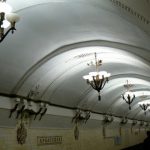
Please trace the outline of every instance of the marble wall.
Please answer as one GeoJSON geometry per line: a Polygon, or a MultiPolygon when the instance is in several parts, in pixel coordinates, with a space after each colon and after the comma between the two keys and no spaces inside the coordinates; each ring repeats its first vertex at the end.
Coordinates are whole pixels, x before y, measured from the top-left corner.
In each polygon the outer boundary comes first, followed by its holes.
{"type": "Polygon", "coordinates": [[[144,138],[146,137],[145,130],[139,130],[139,128],[135,128],[132,130],[129,128],[122,127],[122,128],[117,127],[112,129],[107,127],[105,129],[102,127],[94,129],[88,129],[83,127],[79,129],[79,139],[75,141],[74,134],[74,129],[65,129],[35,128],[29,128],[27,131],[27,136],[26,143],[22,145],[18,145],[16,138],[16,132],[17,128],[4,127],[0,127],[0,150],[94,150],[119,150],[122,148],[137,144],[143,142],[144,138]],[[37,137],[50,137],[57,136],[63,137],[62,138],[62,142],[58,144],[54,144],[40,145],[38,144],[37,137]]]}

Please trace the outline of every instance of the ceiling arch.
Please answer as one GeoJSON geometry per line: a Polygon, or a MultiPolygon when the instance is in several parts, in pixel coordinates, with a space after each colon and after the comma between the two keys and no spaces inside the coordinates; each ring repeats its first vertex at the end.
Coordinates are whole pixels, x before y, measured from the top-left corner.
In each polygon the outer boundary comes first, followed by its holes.
{"type": "MultiPolygon", "coordinates": [[[[47,55],[43,58],[40,60],[34,65],[25,73],[17,84],[12,91],[12,93],[15,93],[22,85],[29,76],[40,67],[45,63],[47,62],[54,57],[60,54],[68,51],[74,49],[72,50],[77,49],[79,54],[82,54],[82,49],[81,49],[83,46],[83,50],[86,51],[86,48],[88,52],[95,51],[100,48],[102,51],[104,48],[104,52],[107,48],[112,49],[112,51],[114,54],[115,55],[117,53],[117,47],[121,48],[125,50],[123,54],[122,55],[124,55],[124,53],[128,53],[125,51],[129,51],[131,56],[131,53],[138,55],[139,55],[140,52],[139,60],[140,58],[142,62],[143,60],[145,64],[146,62],[148,66],[149,64],[149,62],[144,60],[143,56],[140,55],[143,53],[140,53],[141,49],[139,48],[136,49],[137,48],[136,47],[123,44],[119,43],[115,43],[106,41],[86,41],[88,42],[83,42],[72,44],[65,46],[59,48],[55,50],[51,53],[47,55]],[[136,54],[134,51],[135,48],[136,50],[136,54]],[[115,54],[113,51],[113,50],[116,51],[115,54]],[[103,46],[101,49],[100,46],[103,46]],[[87,47],[88,46],[90,47],[87,47]],[[107,47],[108,45],[108,48],[107,47]],[[116,49],[113,49],[114,48],[116,49]]],[[[132,65],[137,65],[135,63],[133,64],[131,61],[132,65]]],[[[126,63],[129,63],[126,61],[125,59],[126,63]]],[[[149,56],[148,54],[147,56],[149,56]]],[[[126,57],[128,57],[127,55],[126,57]]],[[[120,62],[122,62],[121,60],[120,62]]]]}
{"type": "MultiPolygon", "coordinates": [[[[123,93],[123,89],[119,86],[123,86],[126,80],[132,78],[132,80],[136,85],[141,84],[141,88],[148,86],[149,88],[149,81],[148,72],[143,73],[143,68],[149,69],[148,62],[144,60],[138,56],[128,52],[116,49],[103,47],[84,47],[71,50],[63,52],[55,56],[42,65],[42,67],[47,63],[48,73],[44,72],[46,78],[43,80],[44,76],[42,75],[39,77],[42,78],[34,83],[41,85],[44,83],[48,84],[48,87],[42,95],[49,94],[46,96],[41,96],[46,100],[50,101],[50,102],[62,105],[64,104],[70,107],[82,107],[86,105],[91,106],[96,110],[101,110],[100,113],[108,109],[107,107],[110,107],[109,111],[114,107],[109,104],[111,103],[115,106],[114,108],[116,111],[121,113],[119,108],[121,100],[119,98],[119,103],[115,100],[120,97],[120,94],[123,93]],[[119,66],[128,73],[124,74],[120,74],[123,72],[116,72],[110,79],[110,84],[105,88],[107,88],[106,92],[102,92],[102,96],[105,97],[108,93],[110,98],[111,96],[111,101],[103,101],[101,105],[100,103],[97,105],[102,107],[94,108],[94,105],[97,104],[97,97],[95,92],[90,92],[90,96],[87,100],[82,94],[83,92],[86,96],[85,90],[88,88],[83,85],[78,86],[78,82],[81,82],[83,73],[80,72],[87,72],[95,68],[89,68],[86,63],[90,62],[93,58],[93,54],[96,50],[99,58],[103,57],[104,61],[105,69],[111,65],[112,71],[118,62],[119,65],[117,69],[118,71],[119,66]],[[120,91],[116,91],[115,93],[119,93],[117,97],[113,98],[114,92],[116,88],[120,91]],[[129,73],[129,69],[134,71],[138,74],[129,73]],[[75,86],[79,90],[73,89],[71,90],[72,87],[71,84],[75,86]],[[63,91],[63,93],[67,93],[67,95],[61,95],[59,91],[63,91]],[[114,57],[110,61],[109,53],[114,57]],[[86,99],[84,104],[82,103],[81,98],[86,99]],[[120,58],[117,63],[115,58],[119,57],[120,58]],[[128,59],[128,63],[122,58],[128,59]],[[56,73],[60,72],[57,78],[56,73]],[[86,101],[89,99],[94,102],[86,101]],[[125,55],[120,55],[119,52],[123,54],[125,55]],[[51,81],[53,75],[54,79],[51,81]],[[120,81],[114,81],[118,79],[120,81]],[[107,56],[105,59],[105,54],[107,56]],[[70,81],[73,79],[75,81],[70,81]],[[74,98],[71,96],[74,95],[74,98]],[[115,64],[113,67],[113,63],[115,64]],[[137,70],[134,68],[138,68],[137,70]],[[49,82],[51,82],[50,84],[49,86],[49,82]],[[93,99],[92,97],[93,94],[93,99]],[[60,101],[61,98],[61,103],[60,101]]],[[[36,72],[34,72],[27,82],[28,84],[24,83],[24,89],[20,90],[25,91],[27,84],[29,88],[29,83],[31,83],[35,77],[36,72]]],[[[128,109],[128,105],[122,112],[124,115],[128,109]]],[[[91,110],[92,108],[87,107],[91,110]]],[[[38,71],[39,73],[43,71],[38,71]]],[[[82,84],[85,82],[83,80],[82,84]]],[[[41,69],[41,67],[37,68],[41,69]]],[[[34,84],[30,87],[34,86],[34,84]]]]}
{"type": "Polygon", "coordinates": [[[138,93],[143,92],[149,96],[150,88],[150,54],[150,39],[149,34],[144,30],[148,26],[142,28],[131,16],[124,13],[118,9],[108,0],[93,0],[95,1],[81,0],[76,1],[70,0],[63,0],[23,1],[16,2],[16,0],[8,0],[18,14],[23,17],[17,25],[17,32],[12,36],[8,36],[1,45],[0,50],[0,69],[2,70],[0,73],[0,93],[14,94],[23,96],[27,96],[29,92],[39,85],[39,95],[33,99],[40,99],[55,104],[72,108],[78,108],[89,109],[95,112],[102,113],[111,113],[117,115],[128,116],[132,118],[139,118],[142,116],[141,111],[137,107],[138,98],[141,94],[138,93]],[[100,70],[106,70],[112,74],[108,83],[102,91],[102,100],[98,102],[97,97],[97,93],[86,84],[86,83],[81,77],[96,69],[87,65],[92,60],[94,60],[94,52],[96,52],[99,59],[102,59],[103,63],[100,70]],[[126,80],[132,81],[135,85],[132,90],[136,93],[137,101],[132,102],[133,110],[129,111],[127,106],[120,96],[125,90],[123,86],[126,80]]]}

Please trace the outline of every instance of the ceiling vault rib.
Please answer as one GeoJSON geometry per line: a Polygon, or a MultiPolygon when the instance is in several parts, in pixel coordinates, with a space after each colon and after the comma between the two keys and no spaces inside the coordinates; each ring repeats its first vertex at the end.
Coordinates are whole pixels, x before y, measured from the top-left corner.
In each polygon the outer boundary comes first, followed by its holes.
{"type": "MultiPolygon", "coordinates": [[[[39,68],[45,63],[51,59],[52,58],[62,53],[72,49],[79,48],[87,46],[104,46],[113,48],[117,48],[122,49],[128,51],[130,50],[127,49],[138,49],[146,52],[147,50],[141,47],[137,47],[135,46],[122,43],[108,41],[98,40],[94,40],[92,41],[88,41],[75,43],[73,44],[65,45],[61,47],[58,48],[52,52],[47,55],[36,63],[30,68],[25,72],[25,73],[20,79],[14,87],[11,92],[12,93],[14,94],[17,93],[20,88],[21,88],[24,83],[33,73],[34,72],[39,68]]],[[[129,52],[134,54],[136,55],[138,55],[133,52],[134,51],[131,51],[129,52]]],[[[147,59],[146,61],[150,63],[147,59]]],[[[140,57],[142,58],[141,55],[140,57]]]]}

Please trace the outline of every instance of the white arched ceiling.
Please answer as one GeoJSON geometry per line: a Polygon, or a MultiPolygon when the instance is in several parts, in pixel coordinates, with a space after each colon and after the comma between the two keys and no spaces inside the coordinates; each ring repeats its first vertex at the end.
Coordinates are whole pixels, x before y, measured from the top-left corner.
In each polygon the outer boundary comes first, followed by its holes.
{"type": "Polygon", "coordinates": [[[15,11],[21,16],[21,20],[17,25],[17,31],[12,35],[7,36],[0,46],[0,93],[14,94],[22,96],[27,96],[30,90],[33,90],[39,84],[39,95],[33,98],[50,102],[62,106],[73,108],[79,107],[83,109],[89,109],[94,112],[105,113],[110,113],[127,117],[141,119],[141,111],[137,106],[137,102],[139,102],[139,92],[143,93],[150,96],[150,38],[149,33],[137,26],[135,20],[132,22],[125,18],[132,16],[128,16],[114,6],[110,0],[98,0],[90,1],[80,0],[76,1],[70,0],[57,0],[29,1],[18,2],[15,0],[7,1],[13,6],[15,11]],[[103,63],[101,70],[105,70],[111,73],[110,81],[105,87],[102,92],[102,100],[98,103],[97,96],[97,92],[92,89],[83,79],[82,76],[87,74],[91,71],[94,71],[94,67],[90,67],[86,64],[95,59],[94,58],[94,52],[96,52],[99,59],[102,59],[103,63]],[[133,108],[130,112],[128,109],[128,105],[122,100],[120,96],[125,90],[123,86],[125,83],[127,79],[134,84],[133,90],[136,96],[136,100],[132,104],[133,108]]]}

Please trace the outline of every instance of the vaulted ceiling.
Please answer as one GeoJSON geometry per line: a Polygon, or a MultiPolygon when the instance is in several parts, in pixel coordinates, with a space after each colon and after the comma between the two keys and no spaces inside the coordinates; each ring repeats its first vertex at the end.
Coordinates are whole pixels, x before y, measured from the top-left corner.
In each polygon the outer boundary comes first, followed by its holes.
{"type": "MultiPolygon", "coordinates": [[[[116,0],[41,0],[28,0],[24,1],[8,0],[8,2],[20,16],[21,20],[16,25],[17,30],[12,36],[10,33],[0,45],[0,91],[1,95],[7,94],[8,95],[14,94],[26,97],[30,90],[34,90],[38,86],[39,94],[32,99],[47,101],[53,104],[70,108],[80,108],[89,110],[100,113],[108,113],[120,116],[125,116],[136,119],[142,119],[144,114],[142,110],[138,106],[138,102],[144,100],[139,96],[146,95],[145,99],[150,99],[150,12],[150,6],[149,1],[131,1],[133,2],[123,0],[118,4],[116,0]],[[96,68],[86,65],[93,60],[95,51],[97,53],[97,57],[103,61],[103,63],[100,70],[104,70],[111,73],[111,77],[102,92],[102,100],[98,101],[97,96],[97,92],[88,85],[82,77],[96,68]],[[121,96],[125,91],[124,85],[127,80],[134,85],[132,89],[136,96],[135,100],[132,104],[132,110],[128,110],[128,105],[122,100],[121,96]],[[148,22],[144,22],[124,8],[126,6],[132,9],[146,18],[148,22]]],[[[145,120],[150,120],[148,114],[145,120]]]]}

